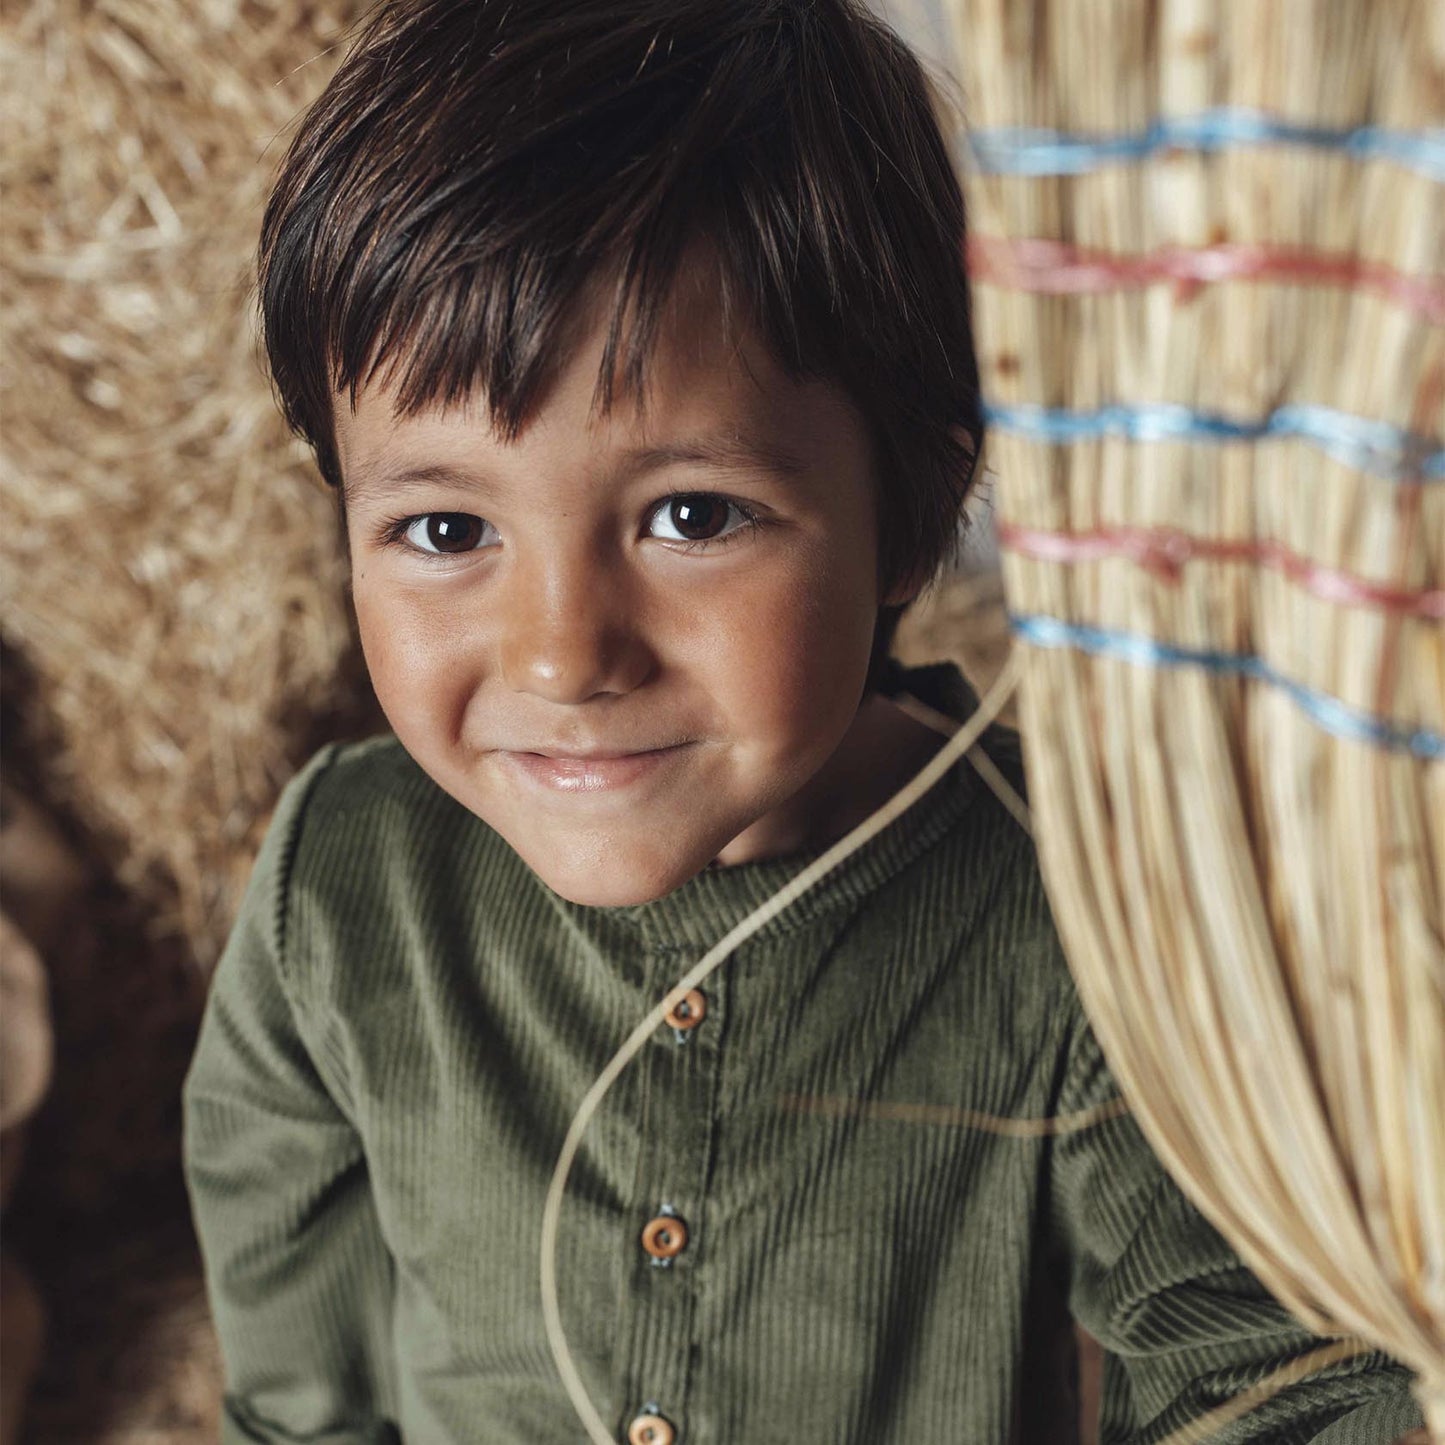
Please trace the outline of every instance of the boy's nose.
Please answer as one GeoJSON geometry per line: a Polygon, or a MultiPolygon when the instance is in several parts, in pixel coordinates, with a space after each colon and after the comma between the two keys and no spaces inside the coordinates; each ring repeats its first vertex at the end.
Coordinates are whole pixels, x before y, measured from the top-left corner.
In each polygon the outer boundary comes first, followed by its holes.
{"type": "Polygon", "coordinates": [[[646,681],[654,661],[622,582],[611,568],[573,566],[547,569],[519,568],[505,599],[499,650],[500,675],[510,688],[560,703],[578,703],[600,695],[628,693],[646,681]]]}

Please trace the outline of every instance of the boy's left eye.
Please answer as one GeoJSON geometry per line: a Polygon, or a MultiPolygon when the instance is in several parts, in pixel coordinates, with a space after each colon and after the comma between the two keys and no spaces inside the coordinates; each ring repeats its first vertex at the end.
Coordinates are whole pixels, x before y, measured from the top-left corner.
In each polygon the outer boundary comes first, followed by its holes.
{"type": "Polygon", "coordinates": [[[418,550],[434,555],[455,555],[494,545],[497,539],[494,526],[481,517],[465,513],[430,513],[403,520],[399,525],[400,534],[418,550]]]}
{"type": "Polygon", "coordinates": [[[720,539],[754,523],[757,519],[743,507],[715,494],[675,494],[660,502],[649,520],[648,535],[661,540],[684,542],[702,542],[720,539]]]}

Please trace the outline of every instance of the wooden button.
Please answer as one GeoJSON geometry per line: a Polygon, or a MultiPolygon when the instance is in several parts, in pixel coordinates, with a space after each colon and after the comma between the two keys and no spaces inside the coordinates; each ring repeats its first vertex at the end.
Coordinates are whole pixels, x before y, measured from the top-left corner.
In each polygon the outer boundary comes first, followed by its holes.
{"type": "Polygon", "coordinates": [[[673,1028],[686,1031],[695,1027],[705,1018],[707,1006],[704,994],[696,989],[691,989],[665,1016],[665,1021],[673,1028]]]}
{"type": "Polygon", "coordinates": [[[642,1414],[635,1418],[629,1427],[628,1438],[630,1445],[673,1445],[676,1432],[670,1422],[660,1416],[652,1414],[642,1414]]]}
{"type": "Polygon", "coordinates": [[[683,1251],[688,1241],[688,1232],[684,1221],[674,1215],[660,1215],[649,1222],[642,1231],[641,1240],[644,1249],[656,1259],[672,1259],[683,1251]]]}

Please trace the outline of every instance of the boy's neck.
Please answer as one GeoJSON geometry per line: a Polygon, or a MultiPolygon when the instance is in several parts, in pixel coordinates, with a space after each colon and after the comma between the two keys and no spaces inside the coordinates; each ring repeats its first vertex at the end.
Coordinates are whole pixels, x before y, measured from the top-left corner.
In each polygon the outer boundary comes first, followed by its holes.
{"type": "Polygon", "coordinates": [[[800,853],[821,851],[861,823],[915,775],[941,747],[944,739],[879,693],[866,695],[845,737],[826,764],[793,798],[733,839],[716,857],[713,866],[724,867],[800,853]]]}

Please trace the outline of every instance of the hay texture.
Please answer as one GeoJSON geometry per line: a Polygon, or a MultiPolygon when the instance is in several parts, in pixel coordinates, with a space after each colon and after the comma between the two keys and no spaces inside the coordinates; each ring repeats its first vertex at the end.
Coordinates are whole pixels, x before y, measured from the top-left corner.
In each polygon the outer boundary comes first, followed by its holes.
{"type": "Polygon", "coordinates": [[[254,248],[263,198],[289,123],[328,78],[361,0],[305,4],[288,0],[11,0],[0,27],[0,104],[3,116],[3,446],[4,527],[0,532],[0,630],[36,680],[28,705],[58,741],[42,789],[102,841],[123,884],[150,905],[157,933],[183,938],[203,964],[213,959],[228,927],[264,813],[329,716],[356,712],[359,688],[332,502],[278,418],[258,357],[252,302],[254,248]]]}
{"type": "Polygon", "coordinates": [[[1445,754],[1445,479],[1424,471],[1445,434],[1445,115],[1445,8],[1428,0],[1097,0],[953,0],[957,53],[975,159],[969,178],[976,307],[1008,596],[1023,657],[1021,720],[1037,837],[1055,915],[1095,1029],[1146,1134],[1172,1173],[1268,1286],[1316,1333],[1367,1338],[1411,1367],[1436,1440],[1445,1440],[1445,754]],[[1417,165],[1381,150],[1284,140],[1098,149],[1222,110],[1318,132],[1425,134],[1417,165]],[[1326,446],[1291,428],[1231,440],[1169,431],[1182,412],[1242,424],[1319,415],[1322,408],[1403,434],[1393,459],[1326,446]],[[1088,434],[1030,431],[1041,410],[1107,420],[1088,434]],[[1017,127],[1056,133],[1029,174],[1017,127]],[[1158,426],[1127,432],[1118,417],[1151,409],[1158,426]],[[1059,161],[1058,134],[1088,141],[1059,161]]]}

